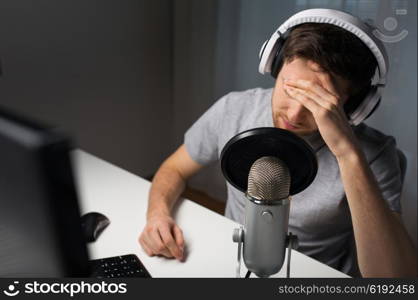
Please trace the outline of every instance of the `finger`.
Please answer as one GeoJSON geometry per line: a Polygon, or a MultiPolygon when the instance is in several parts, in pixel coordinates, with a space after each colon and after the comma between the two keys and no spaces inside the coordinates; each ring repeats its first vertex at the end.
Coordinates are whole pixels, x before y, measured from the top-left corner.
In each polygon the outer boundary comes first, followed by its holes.
{"type": "Polygon", "coordinates": [[[150,256],[161,255],[171,258],[172,256],[168,250],[164,247],[160,237],[158,233],[156,233],[156,229],[152,230],[148,227],[141,235],[140,240],[141,246],[145,246],[143,251],[147,250],[150,255],[150,256]]]}
{"type": "Polygon", "coordinates": [[[149,245],[149,241],[147,235],[144,233],[143,232],[139,238],[139,243],[141,246],[143,250],[144,248],[145,253],[149,256],[154,256],[154,252],[151,249],[149,245]]]}
{"type": "Polygon", "coordinates": [[[173,229],[173,233],[174,233],[175,240],[180,249],[184,249],[184,239],[182,231],[176,224],[173,229]]]}
{"type": "Polygon", "coordinates": [[[308,98],[315,101],[318,104],[324,108],[328,110],[333,110],[336,106],[336,105],[322,98],[316,94],[310,91],[311,90],[306,90],[302,88],[289,87],[289,89],[295,93],[303,95],[308,98]]]}
{"type": "Polygon", "coordinates": [[[322,109],[324,108],[311,98],[307,97],[298,91],[296,88],[288,87],[286,90],[289,95],[294,99],[300,103],[305,107],[314,115],[320,110],[318,109],[322,109]]]}
{"type": "Polygon", "coordinates": [[[321,81],[324,86],[325,89],[335,95],[339,95],[337,88],[335,84],[335,80],[328,72],[324,72],[319,74],[320,79],[322,79],[322,81],[321,81]]]}
{"type": "MultiPolygon", "coordinates": [[[[335,84],[335,79],[327,72],[319,72],[318,71],[317,76],[320,80],[320,84],[317,86],[321,87],[327,92],[338,98],[339,93],[337,88],[335,84]]],[[[293,81],[303,81],[312,83],[316,83],[311,81],[300,79],[297,80],[290,80],[293,81]]]]}
{"type": "Polygon", "coordinates": [[[165,256],[171,258],[169,257],[173,257],[170,252],[166,247],[161,237],[158,229],[153,229],[155,230],[152,230],[150,235],[149,237],[150,243],[148,243],[148,244],[153,252],[156,254],[164,255],[165,256]]]}
{"type": "Polygon", "coordinates": [[[287,80],[284,84],[290,86],[307,90],[332,103],[335,105],[338,105],[338,95],[333,92],[328,90],[320,85],[310,81],[300,79],[298,80],[287,80]]]}
{"type": "Polygon", "coordinates": [[[139,240],[141,245],[144,250],[149,256],[153,256],[156,254],[152,249],[150,245],[152,244],[149,239],[149,235],[145,233],[142,233],[139,240]]]}
{"type": "Polygon", "coordinates": [[[143,249],[148,256],[154,256],[154,255],[150,248],[144,243],[141,244],[141,245],[143,249]]]}
{"type": "Polygon", "coordinates": [[[338,95],[332,91],[330,91],[319,84],[316,83],[311,81],[299,79],[300,80],[286,80],[285,85],[289,86],[306,90],[311,92],[315,94],[323,99],[328,101],[336,105],[339,103],[338,95]]]}
{"type": "Polygon", "coordinates": [[[185,256],[184,251],[184,240],[182,230],[176,225],[175,227],[174,225],[173,231],[174,237],[177,244],[181,251],[181,256],[180,261],[183,261],[185,256]]]}
{"type": "Polygon", "coordinates": [[[176,259],[181,259],[181,251],[175,241],[172,235],[168,226],[164,226],[159,229],[159,232],[163,242],[166,247],[170,252],[176,259]]]}

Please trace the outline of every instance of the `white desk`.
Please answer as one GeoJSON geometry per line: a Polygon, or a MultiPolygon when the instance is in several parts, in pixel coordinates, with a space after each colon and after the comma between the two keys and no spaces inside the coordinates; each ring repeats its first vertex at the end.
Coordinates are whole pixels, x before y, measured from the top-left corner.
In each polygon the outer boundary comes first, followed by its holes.
{"type": "MultiPolygon", "coordinates": [[[[143,179],[109,163],[80,150],[76,150],[72,153],[82,215],[93,210],[107,215],[111,222],[96,242],[89,244],[89,250],[91,258],[100,258],[128,254],[136,254],[144,264],[153,277],[235,277],[237,249],[237,244],[232,242],[232,235],[233,229],[238,227],[238,224],[189,200],[181,200],[176,210],[175,219],[183,231],[186,243],[187,257],[185,262],[159,257],[148,257],[138,243],[138,238],[144,226],[148,192],[150,187],[150,182],[143,179]]],[[[291,277],[350,277],[297,251],[292,251],[291,272],[291,277]]],[[[273,277],[286,277],[286,260],[281,271],[273,277]]],[[[241,270],[243,277],[247,271],[242,261],[241,270]]]]}

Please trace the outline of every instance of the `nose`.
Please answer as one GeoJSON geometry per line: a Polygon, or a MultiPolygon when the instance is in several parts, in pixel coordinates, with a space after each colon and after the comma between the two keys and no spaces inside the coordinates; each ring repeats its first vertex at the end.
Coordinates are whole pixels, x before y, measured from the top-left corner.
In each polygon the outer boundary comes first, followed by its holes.
{"type": "Polygon", "coordinates": [[[301,125],[308,111],[303,105],[298,102],[294,100],[292,103],[288,108],[288,109],[287,113],[288,121],[294,125],[301,125]]]}

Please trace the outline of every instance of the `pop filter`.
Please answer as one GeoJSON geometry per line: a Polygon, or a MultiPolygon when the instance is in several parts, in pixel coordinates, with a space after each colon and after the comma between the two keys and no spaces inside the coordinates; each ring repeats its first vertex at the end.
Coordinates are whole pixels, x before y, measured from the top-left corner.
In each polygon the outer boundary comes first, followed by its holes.
{"type": "Polygon", "coordinates": [[[296,194],[302,191],[311,184],[316,175],[318,166],[315,154],[312,148],[301,138],[289,131],[272,127],[266,127],[251,129],[240,133],[230,139],[223,149],[221,155],[221,166],[223,174],[229,183],[244,193],[247,191],[248,179],[249,172],[251,167],[256,160],[265,156],[273,156],[278,158],[286,164],[289,170],[291,178],[290,191],[290,195],[296,194]]]}

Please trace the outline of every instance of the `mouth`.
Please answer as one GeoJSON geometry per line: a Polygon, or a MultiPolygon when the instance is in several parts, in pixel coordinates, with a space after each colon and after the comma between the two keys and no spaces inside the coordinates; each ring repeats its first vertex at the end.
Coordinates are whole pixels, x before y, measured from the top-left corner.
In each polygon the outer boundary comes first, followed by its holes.
{"type": "Polygon", "coordinates": [[[295,130],[300,129],[300,126],[296,126],[296,125],[289,122],[285,119],[282,116],[281,120],[282,119],[284,127],[285,127],[285,129],[291,130],[295,130]]]}

